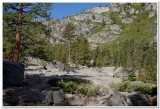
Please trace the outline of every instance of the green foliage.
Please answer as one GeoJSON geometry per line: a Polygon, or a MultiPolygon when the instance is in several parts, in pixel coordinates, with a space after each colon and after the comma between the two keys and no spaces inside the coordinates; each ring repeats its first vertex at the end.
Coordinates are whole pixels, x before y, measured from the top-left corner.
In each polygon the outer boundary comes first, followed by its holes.
{"type": "Polygon", "coordinates": [[[66,44],[64,43],[59,43],[55,45],[53,49],[54,50],[54,54],[53,55],[55,60],[63,62],[65,65],[66,63],[67,55],[67,51],[66,44]]]}
{"type": "Polygon", "coordinates": [[[136,79],[136,75],[135,77],[134,72],[132,72],[128,75],[127,79],[130,81],[135,81],[136,79]]]}
{"type": "Polygon", "coordinates": [[[76,91],[76,86],[77,88],[76,84],[77,85],[76,83],[72,81],[66,82],[62,80],[60,81],[58,81],[58,86],[64,90],[66,92],[72,92],[76,91]]]}
{"type": "Polygon", "coordinates": [[[65,80],[57,79],[53,79],[49,81],[49,85],[50,84],[54,86],[59,87],[63,89],[63,91],[73,93],[79,93],[83,94],[87,96],[95,96],[98,92],[98,87],[92,85],[91,83],[87,82],[79,82],[75,80],[65,80]]]}
{"type": "Polygon", "coordinates": [[[62,32],[62,37],[66,39],[68,43],[68,57],[66,58],[67,60],[65,61],[71,62],[71,49],[70,51],[71,47],[71,42],[72,40],[75,36],[74,30],[75,28],[73,24],[72,23],[68,23],[66,26],[66,27],[63,33],[62,32]]]}
{"type": "Polygon", "coordinates": [[[156,86],[154,84],[139,82],[141,83],[135,83],[127,80],[123,80],[123,81],[117,84],[111,83],[113,84],[109,87],[112,87],[113,89],[113,87],[118,89],[119,91],[126,92],[130,92],[139,91],[146,94],[155,94],[156,93],[155,90],[156,86]]]}
{"type": "Polygon", "coordinates": [[[88,65],[90,61],[91,57],[90,54],[91,56],[89,48],[89,43],[87,39],[81,35],[82,36],[77,37],[73,42],[71,45],[72,45],[71,52],[72,61],[75,62],[77,61],[79,64],[84,65],[88,65]]]}
{"type": "Polygon", "coordinates": [[[122,24],[119,17],[119,13],[115,12],[110,12],[109,15],[110,15],[112,20],[111,24],[122,24]]]}
{"type": "Polygon", "coordinates": [[[49,49],[51,45],[46,41],[42,44],[42,39],[44,42],[44,37],[41,36],[45,36],[45,39],[50,36],[50,32],[48,31],[48,27],[44,26],[40,20],[36,20],[37,18],[41,19],[44,18],[48,18],[49,16],[47,12],[51,7],[51,4],[47,3],[23,3],[23,11],[25,12],[22,12],[22,22],[19,26],[17,23],[19,19],[19,15],[17,10],[19,9],[19,3],[4,3],[3,6],[3,39],[4,43],[3,48],[3,57],[6,59],[10,59],[10,61],[13,57],[13,52],[15,45],[15,31],[17,27],[21,32],[21,40],[20,53],[20,57],[27,56],[35,56],[43,59],[47,59],[47,60],[51,59],[51,51],[47,50],[48,47],[49,49]],[[37,53],[38,51],[39,53],[39,54],[37,53]]]}
{"type": "Polygon", "coordinates": [[[124,92],[128,89],[129,81],[124,81],[122,82],[117,85],[117,89],[120,91],[124,92]]]}
{"type": "Polygon", "coordinates": [[[78,91],[83,94],[88,96],[92,96],[96,95],[96,94],[98,91],[97,87],[96,87],[91,86],[91,84],[85,84],[81,83],[78,88],[78,91]]]}
{"type": "MultiPolygon", "coordinates": [[[[139,69],[137,70],[146,69],[146,71],[144,75],[140,74],[139,79],[145,82],[156,83],[157,73],[157,44],[154,40],[156,35],[156,27],[155,29],[151,28],[155,23],[156,16],[149,18],[148,15],[148,11],[143,10],[138,16],[137,14],[137,18],[135,18],[134,22],[130,24],[120,24],[118,16],[120,16],[115,13],[110,13],[113,21],[116,21],[112,23],[114,23],[122,25],[123,30],[118,38],[113,41],[107,43],[103,45],[97,47],[97,49],[93,50],[92,53],[92,58],[97,61],[96,62],[97,66],[101,67],[102,66],[117,66],[129,67],[133,69],[139,69]]],[[[142,8],[140,3],[139,5],[138,3],[137,8],[142,8]]],[[[128,7],[127,3],[126,5],[126,9],[128,7]]]]}
{"type": "Polygon", "coordinates": [[[66,27],[62,35],[63,37],[64,38],[65,38],[69,41],[73,38],[75,37],[74,30],[75,28],[73,24],[72,23],[68,23],[66,26],[66,27]]]}

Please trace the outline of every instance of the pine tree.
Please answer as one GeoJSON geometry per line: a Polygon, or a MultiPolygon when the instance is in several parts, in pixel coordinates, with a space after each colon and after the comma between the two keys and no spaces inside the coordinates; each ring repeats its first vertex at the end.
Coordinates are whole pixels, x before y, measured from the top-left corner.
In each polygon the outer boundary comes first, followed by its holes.
{"type": "Polygon", "coordinates": [[[71,54],[71,50],[70,52],[71,47],[69,46],[71,46],[71,42],[72,40],[75,36],[74,30],[75,28],[73,24],[72,23],[68,23],[66,26],[66,27],[62,35],[64,39],[65,38],[68,42],[68,60],[69,64],[71,61],[71,57],[70,59],[71,54]]]}
{"type": "Polygon", "coordinates": [[[4,3],[3,6],[4,21],[5,25],[11,26],[12,27],[12,31],[15,31],[16,35],[16,40],[15,47],[13,55],[13,60],[15,61],[19,61],[21,44],[22,36],[26,36],[30,37],[29,36],[25,34],[28,33],[30,29],[28,28],[27,31],[24,31],[26,26],[30,26],[29,27],[34,26],[35,21],[33,21],[37,18],[46,18],[50,16],[47,14],[47,10],[48,10],[51,8],[51,4],[39,3],[4,3]]]}
{"type": "Polygon", "coordinates": [[[65,46],[65,44],[61,43],[59,43],[55,45],[53,51],[54,49],[54,59],[60,61],[64,63],[66,63],[67,50],[65,46]]]}
{"type": "Polygon", "coordinates": [[[80,38],[79,47],[79,54],[78,59],[80,63],[80,64],[84,65],[88,65],[91,58],[90,53],[89,47],[89,43],[87,39],[85,37],[81,36],[80,38]]]}

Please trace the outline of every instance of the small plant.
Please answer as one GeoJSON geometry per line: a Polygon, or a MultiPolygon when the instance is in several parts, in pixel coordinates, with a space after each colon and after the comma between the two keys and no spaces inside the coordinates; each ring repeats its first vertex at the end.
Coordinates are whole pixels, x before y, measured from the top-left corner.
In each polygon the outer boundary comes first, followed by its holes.
{"type": "Polygon", "coordinates": [[[76,82],[71,81],[67,82],[66,82],[62,80],[60,81],[58,81],[58,86],[64,90],[64,91],[69,92],[75,92],[77,86],[76,82]]]}
{"type": "Polygon", "coordinates": [[[134,72],[131,72],[127,78],[129,81],[135,81],[136,80],[136,76],[135,76],[134,72]]]}
{"type": "Polygon", "coordinates": [[[96,95],[96,94],[98,91],[97,87],[93,87],[91,84],[87,84],[81,83],[83,84],[80,84],[78,88],[78,92],[82,93],[83,94],[88,96],[92,96],[96,95]]]}
{"type": "Polygon", "coordinates": [[[129,81],[124,81],[122,82],[117,84],[117,88],[119,91],[123,91],[123,92],[127,90],[129,83],[129,81]]]}

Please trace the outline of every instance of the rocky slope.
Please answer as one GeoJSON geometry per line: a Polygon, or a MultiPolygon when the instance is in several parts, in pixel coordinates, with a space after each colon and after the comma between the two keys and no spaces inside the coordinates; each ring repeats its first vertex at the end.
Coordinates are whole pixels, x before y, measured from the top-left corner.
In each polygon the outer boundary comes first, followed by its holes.
{"type": "MultiPolygon", "coordinates": [[[[90,43],[92,48],[94,48],[98,45],[96,44],[103,44],[107,42],[111,41],[118,38],[124,32],[124,27],[127,25],[133,25],[135,20],[139,17],[142,17],[143,19],[142,13],[146,12],[148,16],[146,17],[150,18],[154,17],[156,14],[157,8],[157,4],[155,3],[113,3],[107,6],[96,7],[91,9],[89,9],[79,14],[66,17],[65,18],[61,20],[57,20],[53,19],[43,21],[43,23],[49,26],[52,32],[51,33],[52,37],[50,38],[50,42],[53,43],[58,42],[63,40],[62,36],[61,38],[63,32],[65,29],[67,23],[70,22],[74,24],[75,28],[75,34],[80,35],[82,35],[86,37],[90,43]]],[[[156,23],[156,18],[155,21],[153,25],[157,24],[156,23]]]]}

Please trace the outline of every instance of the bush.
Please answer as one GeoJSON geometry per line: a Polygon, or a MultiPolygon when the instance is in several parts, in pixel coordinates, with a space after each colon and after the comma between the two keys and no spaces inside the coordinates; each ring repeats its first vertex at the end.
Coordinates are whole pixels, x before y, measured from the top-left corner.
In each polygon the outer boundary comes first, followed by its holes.
{"type": "Polygon", "coordinates": [[[125,81],[120,83],[117,85],[117,88],[118,90],[123,92],[127,90],[129,83],[129,81],[125,81]]]}
{"type": "Polygon", "coordinates": [[[136,76],[135,76],[134,72],[131,72],[127,78],[129,81],[135,81],[136,80],[136,76]]]}
{"type": "Polygon", "coordinates": [[[82,84],[78,87],[78,91],[83,94],[88,96],[92,96],[96,95],[98,91],[97,87],[90,86],[92,85],[90,84],[82,84]]]}
{"type": "Polygon", "coordinates": [[[97,85],[96,87],[91,84],[92,83],[86,82],[88,83],[84,82],[81,82],[81,83],[77,81],[73,80],[65,80],[55,79],[51,79],[50,81],[49,79],[49,84],[53,85],[57,87],[59,87],[63,89],[63,91],[68,92],[75,93],[79,93],[83,94],[87,96],[94,96],[98,93],[98,89],[97,85]]]}
{"type": "Polygon", "coordinates": [[[64,91],[69,92],[75,92],[77,84],[76,83],[72,81],[66,82],[62,80],[60,81],[58,81],[58,86],[64,90],[64,91]]]}
{"type": "Polygon", "coordinates": [[[128,87],[128,91],[139,91],[143,93],[150,94],[152,94],[152,89],[154,88],[151,84],[145,83],[141,83],[137,84],[130,84],[128,87]]]}
{"type": "Polygon", "coordinates": [[[115,84],[111,86],[115,86],[113,87],[116,88],[120,91],[125,92],[125,91],[128,92],[140,91],[142,93],[149,94],[153,94],[157,91],[153,90],[157,88],[152,84],[148,83],[142,83],[144,82],[140,83],[135,83],[128,81],[122,81],[121,83],[115,84]]]}

